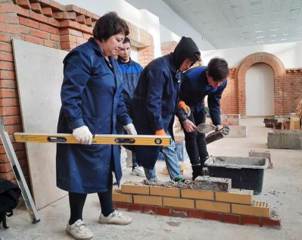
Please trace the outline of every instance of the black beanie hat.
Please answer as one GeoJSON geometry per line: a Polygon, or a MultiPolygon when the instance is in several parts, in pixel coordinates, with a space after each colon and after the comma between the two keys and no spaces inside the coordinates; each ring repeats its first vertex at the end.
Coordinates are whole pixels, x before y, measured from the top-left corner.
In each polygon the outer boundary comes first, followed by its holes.
{"type": "Polygon", "coordinates": [[[199,60],[200,60],[200,52],[197,46],[193,40],[191,38],[183,36],[177,45],[173,53],[172,52],[173,57],[173,61],[175,65],[175,66],[178,70],[184,60],[188,58],[192,60],[193,62],[194,63],[199,60]]]}

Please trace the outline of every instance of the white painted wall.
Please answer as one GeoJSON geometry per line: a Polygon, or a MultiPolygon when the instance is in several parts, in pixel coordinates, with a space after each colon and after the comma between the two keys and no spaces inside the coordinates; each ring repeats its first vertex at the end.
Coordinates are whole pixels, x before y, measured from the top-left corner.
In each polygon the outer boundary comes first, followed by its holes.
{"type": "Polygon", "coordinates": [[[243,47],[239,48],[221,49],[207,51],[203,51],[202,54],[203,64],[207,64],[211,58],[216,57],[220,57],[225,58],[228,62],[230,67],[234,67],[238,66],[241,61],[250,54],[258,52],[267,52],[273,54],[279,58],[282,62],[286,68],[302,68],[302,41],[300,42],[287,43],[264,45],[243,47]]]}
{"type": "Polygon", "coordinates": [[[175,34],[179,36],[188,36],[192,38],[196,43],[201,50],[205,50],[214,49],[213,45],[201,36],[199,32],[198,32],[189,24],[185,21],[170,8],[167,4],[160,0],[125,0],[139,9],[147,9],[159,17],[160,24],[164,26],[162,27],[170,30],[168,31],[161,31],[161,42],[168,41],[173,41],[173,34],[171,35],[170,31],[175,34]]]}
{"type": "Polygon", "coordinates": [[[114,11],[118,13],[120,17],[121,17],[139,27],[143,29],[152,35],[154,39],[154,48],[155,46],[154,53],[155,57],[161,56],[160,35],[160,27],[159,18],[150,12],[143,10],[139,10],[134,7],[130,4],[124,0],[104,0],[100,1],[96,0],[56,0],[62,4],[73,4],[85,9],[96,14],[100,16],[110,11],[114,11]]]}
{"type": "Polygon", "coordinates": [[[273,71],[271,67],[266,64],[255,64],[247,71],[245,80],[246,86],[246,116],[265,116],[274,115],[274,86],[273,71]]]}

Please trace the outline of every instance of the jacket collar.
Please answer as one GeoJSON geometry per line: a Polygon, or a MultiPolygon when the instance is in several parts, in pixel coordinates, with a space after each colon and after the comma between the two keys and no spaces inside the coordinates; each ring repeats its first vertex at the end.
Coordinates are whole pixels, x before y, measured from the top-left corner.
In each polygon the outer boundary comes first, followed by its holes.
{"type": "Polygon", "coordinates": [[[91,46],[92,46],[95,51],[103,56],[104,56],[104,52],[103,51],[97,43],[95,39],[92,37],[91,37],[88,41],[91,46]]]}

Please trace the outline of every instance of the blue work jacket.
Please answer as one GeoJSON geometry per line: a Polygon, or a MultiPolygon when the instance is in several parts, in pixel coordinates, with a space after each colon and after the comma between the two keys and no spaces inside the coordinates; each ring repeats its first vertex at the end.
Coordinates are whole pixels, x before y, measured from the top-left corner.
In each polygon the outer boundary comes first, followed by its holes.
{"type": "MultiPolygon", "coordinates": [[[[130,123],[131,121],[121,94],[123,87],[122,76],[117,61],[112,58],[107,63],[103,55],[102,51],[92,37],[89,41],[73,49],[64,59],[64,78],[61,90],[61,96],[62,106],[60,112],[57,129],[58,133],[72,133],[72,130],[84,125],[88,127],[92,134],[116,134],[116,126],[118,121],[123,125],[130,123]]],[[[58,144],[56,160],[57,164],[57,186],[62,189],[70,192],[87,193],[108,191],[112,185],[112,170],[115,174],[116,179],[119,184],[122,174],[120,160],[120,147],[116,145],[104,145],[58,144]]]]}
{"type": "MultiPolygon", "coordinates": [[[[205,106],[204,102],[205,96],[208,96],[208,103],[209,111],[213,124],[217,125],[221,123],[220,112],[220,100],[223,92],[227,85],[227,80],[223,80],[223,82],[216,88],[209,85],[206,77],[206,73],[207,67],[196,67],[191,69],[184,73],[183,79],[180,90],[180,100],[183,100],[195,113],[197,112],[204,111],[205,106]]],[[[183,121],[182,117],[180,117],[180,120],[183,121]]]]}
{"type": "MultiPolygon", "coordinates": [[[[172,55],[170,54],[154,60],[146,66],[141,74],[132,102],[132,118],[138,134],[143,134],[154,135],[156,130],[164,129],[166,133],[173,135],[172,128],[173,126],[174,116],[176,112],[176,106],[178,99],[178,95],[180,83],[180,74],[178,74],[173,62],[172,55]]],[[[143,166],[147,168],[152,169],[154,166],[161,148],[159,147],[152,147],[136,147],[136,157],[138,162],[143,166]]]]}

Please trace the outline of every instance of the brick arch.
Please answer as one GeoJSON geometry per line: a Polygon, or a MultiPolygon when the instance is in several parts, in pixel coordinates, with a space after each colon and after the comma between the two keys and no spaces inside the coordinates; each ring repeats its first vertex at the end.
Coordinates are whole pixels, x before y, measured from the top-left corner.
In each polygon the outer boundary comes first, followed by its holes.
{"type": "Polygon", "coordinates": [[[245,79],[247,71],[251,66],[258,63],[262,63],[266,64],[272,68],[274,77],[274,96],[275,114],[284,114],[285,98],[282,83],[284,79],[286,72],[285,68],[282,62],[279,58],[272,54],[264,52],[260,52],[249,55],[242,60],[238,68],[237,73],[238,87],[238,91],[239,113],[242,115],[246,115],[246,106],[245,79]]]}

